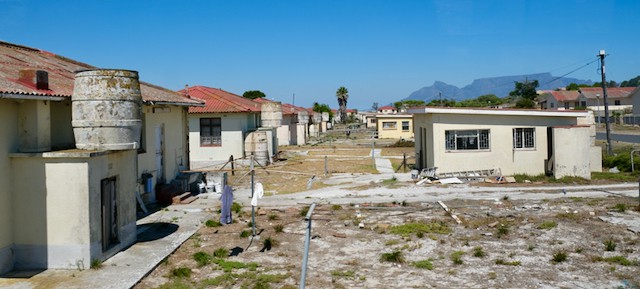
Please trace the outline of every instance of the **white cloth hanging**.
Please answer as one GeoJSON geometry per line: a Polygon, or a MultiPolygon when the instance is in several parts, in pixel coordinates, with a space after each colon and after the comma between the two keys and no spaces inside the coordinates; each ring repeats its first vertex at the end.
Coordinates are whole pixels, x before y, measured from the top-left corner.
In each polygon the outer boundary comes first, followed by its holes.
{"type": "Polygon", "coordinates": [[[258,204],[258,199],[262,198],[264,194],[264,192],[263,185],[260,183],[256,183],[254,187],[254,192],[253,197],[251,201],[251,205],[253,206],[257,206],[258,204]]]}

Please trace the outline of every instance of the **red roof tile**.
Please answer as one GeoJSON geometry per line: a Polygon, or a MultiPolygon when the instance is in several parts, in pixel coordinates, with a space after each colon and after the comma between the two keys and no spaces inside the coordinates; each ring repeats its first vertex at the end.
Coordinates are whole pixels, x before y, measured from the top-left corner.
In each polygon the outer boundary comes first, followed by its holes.
{"type": "MultiPolygon", "coordinates": [[[[613,87],[611,88],[607,88],[607,98],[624,98],[629,97],[631,93],[636,87],[613,87]]],[[[603,98],[603,92],[602,88],[598,87],[589,87],[587,88],[580,88],[581,94],[590,99],[595,99],[598,97],[603,98]]]]}
{"type": "MultiPolygon", "coordinates": [[[[96,69],[96,67],[45,51],[0,41],[0,93],[21,95],[71,97],[73,90],[75,74],[76,70],[96,69]],[[48,72],[48,90],[39,89],[34,85],[26,81],[20,80],[20,70],[42,70],[48,72]]],[[[146,83],[141,81],[141,91],[143,100],[147,102],[166,103],[171,103],[183,105],[201,105],[199,101],[187,98],[173,91],[157,86],[146,83]]]]}
{"type": "Polygon", "coordinates": [[[381,106],[383,107],[379,107],[378,110],[378,111],[387,110],[398,110],[395,107],[391,106],[381,106]]]}
{"type": "Polygon", "coordinates": [[[228,113],[251,112],[260,112],[261,104],[258,102],[220,89],[202,86],[194,86],[178,91],[180,94],[187,94],[192,97],[201,100],[205,102],[205,105],[201,107],[189,107],[189,113],[228,113]]]}

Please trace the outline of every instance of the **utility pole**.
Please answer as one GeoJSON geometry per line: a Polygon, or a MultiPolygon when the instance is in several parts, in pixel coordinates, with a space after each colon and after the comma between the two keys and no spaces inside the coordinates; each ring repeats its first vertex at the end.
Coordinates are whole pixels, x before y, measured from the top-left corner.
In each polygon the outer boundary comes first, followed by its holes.
{"type": "Polygon", "coordinates": [[[601,84],[603,92],[603,100],[605,119],[606,136],[607,144],[607,155],[613,155],[610,133],[609,113],[608,106],[608,100],[606,87],[605,64],[604,58],[606,57],[605,50],[600,50],[598,55],[600,59],[601,65],[601,72],[602,82],[601,84]]]}
{"type": "Polygon", "coordinates": [[[293,98],[292,105],[295,105],[295,93],[293,93],[293,98]]]}

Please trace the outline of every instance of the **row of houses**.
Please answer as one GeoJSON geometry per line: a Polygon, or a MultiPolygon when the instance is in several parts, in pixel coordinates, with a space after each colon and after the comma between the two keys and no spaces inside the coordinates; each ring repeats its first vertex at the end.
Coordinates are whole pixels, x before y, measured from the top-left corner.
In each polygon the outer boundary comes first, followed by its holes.
{"type": "MultiPolygon", "coordinates": [[[[603,92],[602,88],[596,87],[584,87],[577,90],[564,90],[544,91],[540,92],[539,103],[541,109],[560,110],[580,109],[584,110],[586,109],[594,111],[596,117],[604,116],[604,105],[603,92]]],[[[640,90],[636,87],[614,87],[612,88],[607,88],[608,108],[611,112],[624,113],[626,112],[640,115],[640,90]]]]}
{"type": "Polygon", "coordinates": [[[267,159],[276,153],[279,145],[300,145],[328,128],[328,114],[315,112],[299,107],[263,99],[251,100],[220,89],[202,86],[186,87],[178,92],[140,81],[136,71],[102,69],[45,51],[0,41],[0,142],[0,274],[16,269],[62,268],[73,269],[89,267],[93,260],[103,261],[136,241],[136,212],[138,204],[157,202],[156,188],[171,183],[185,170],[204,168],[224,162],[231,157],[244,158],[253,152],[267,159]],[[122,142],[120,137],[134,137],[122,142]]]}

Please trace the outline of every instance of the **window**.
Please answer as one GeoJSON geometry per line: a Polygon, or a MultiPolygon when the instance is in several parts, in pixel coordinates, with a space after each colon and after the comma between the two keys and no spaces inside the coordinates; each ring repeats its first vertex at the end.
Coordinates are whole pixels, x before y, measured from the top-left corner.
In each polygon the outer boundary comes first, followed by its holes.
{"type": "Polygon", "coordinates": [[[489,130],[453,130],[449,131],[445,131],[446,150],[485,150],[489,149],[489,130]]]}
{"type": "Polygon", "coordinates": [[[614,103],[614,105],[621,105],[621,101],[619,100],[615,100],[614,103]]]}
{"type": "Polygon", "coordinates": [[[397,125],[397,123],[395,122],[382,122],[382,128],[385,129],[396,129],[397,125]]]}
{"type": "Polygon", "coordinates": [[[535,148],[535,128],[513,128],[513,148],[535,148]]]}
{"type": "Polygon", "coordinates": [[[409,121],[402,121],[402,131],[409,131],[409,121]]]}
{"type": "Polygon", "coordinates": [[[221,146],[221,118],[200,118],[200,142],[201,146],[221,146]]]}
{"type": "Polygon", "coordinates": [[[564,103],[564,108],[566,109],[570,109],[570,104],[568,103],[564,103]]]}
{"type": "Polygon", "coordinates": [[[554,103],[550,103],[550,108],[554,108],[555,106],[555,104],[554,103]]]}
{"type": "Polygon", "coordinates": [[[588,107],[587,106],[587,105],[586,101],[581,101],[580,103],[581,105],[580,106],[584,108],[588,107]]]}

